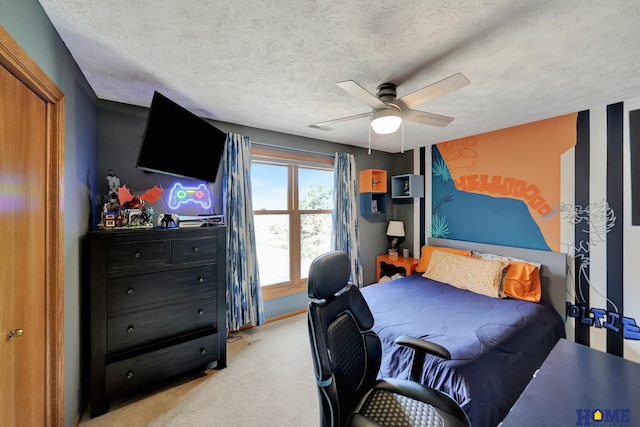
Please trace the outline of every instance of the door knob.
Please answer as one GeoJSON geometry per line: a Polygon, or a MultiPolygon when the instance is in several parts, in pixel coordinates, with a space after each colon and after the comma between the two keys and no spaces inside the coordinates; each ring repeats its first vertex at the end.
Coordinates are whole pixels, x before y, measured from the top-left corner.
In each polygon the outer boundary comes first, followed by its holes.
{"type": "Polygon", "coordinates": [[[24,331],[23,329],[18,329],[14,330],[10,330],[8,334],[7,339],[10,339],[15,337],[19,337],[23,335],[24,331]]]}

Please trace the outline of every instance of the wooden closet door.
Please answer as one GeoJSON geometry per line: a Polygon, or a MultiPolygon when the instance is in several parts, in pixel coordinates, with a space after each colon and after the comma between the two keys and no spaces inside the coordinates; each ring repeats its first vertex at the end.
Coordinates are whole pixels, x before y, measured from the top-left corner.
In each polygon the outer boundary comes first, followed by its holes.
{"type": "Polygon", "coordinates": [[[31,426],[60,427],[64,425],[64,339],[63,320],[64,270],[63,180],[64,160],[64,94],[16,42],[4,28],[0,25],[0,249],[0,363],[2,367],[0,378],[0,426],[31,426]]]}
{"type": "Polygon", "coordinates": [[[2,363],[2,378],[0,382],[0,425],[15,426],[45,426],[45,357],[46,353],[45,308],[45,233],[46,205],[45,194],[46,150],[43,143],[46,137],[46,103],[4,68],[0,68],[0,168],[0,241],[3,249],[0,264],[0,331],[2,335],[0,342],[0,359],[2,363]]]}

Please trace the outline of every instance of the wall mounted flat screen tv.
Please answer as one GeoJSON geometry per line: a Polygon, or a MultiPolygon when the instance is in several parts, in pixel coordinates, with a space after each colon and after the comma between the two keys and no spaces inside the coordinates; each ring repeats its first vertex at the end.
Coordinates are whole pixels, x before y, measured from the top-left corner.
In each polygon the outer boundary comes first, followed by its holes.
{"type": "Polygon", "coordinates": [[[215,181],[224,150],[226,134],[214,126],[155,90],[153,97],[136,165],[138,169],[211,182],[215,181]]]}

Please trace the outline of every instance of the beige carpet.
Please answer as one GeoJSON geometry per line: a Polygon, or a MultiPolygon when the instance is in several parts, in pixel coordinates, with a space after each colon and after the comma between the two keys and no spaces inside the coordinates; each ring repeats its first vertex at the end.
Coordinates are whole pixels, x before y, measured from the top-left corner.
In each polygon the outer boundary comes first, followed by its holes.
{"type": "Polygon", "coordinates": [[[91,419],[85,413],[79,427],[136,427],[143,426],[164,427],[199,426],[242,427],[246,426],[277,427],[316,427],[319,423],[319,406],[309,343],[305,313],[241,332],[228,343],[227,368],[217,371],[212,369],[202,376],[127,402],[113,402],[107,414],[91,419]]]}

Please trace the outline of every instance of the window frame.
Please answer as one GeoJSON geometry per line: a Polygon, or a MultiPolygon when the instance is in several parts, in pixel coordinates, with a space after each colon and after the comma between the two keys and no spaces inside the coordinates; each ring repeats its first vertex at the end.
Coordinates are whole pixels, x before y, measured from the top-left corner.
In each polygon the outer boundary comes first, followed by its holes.
{"type": "Polygon", "coordinates": [[[298,169],[303,168],[333,171],[334,167],[333,157],[319,155],[305,154],[261,148],[253,146],[251,151],[252,155],[251,162],[284,166],[288,167],[287,210],[253,210],[254,216],[284,214],[289,215],[289,225],[290,229],[289,236],[289,281],[285,282],[261,286],[263,300],[269,300],[305,292],[307,285],[307,278],[302,278],[300,269],[301,259],[300,228],[302,215],[309,214],[331,214],[333,210],[298,210],[298,199],[299,195],[298,180],[298,169]]]}

